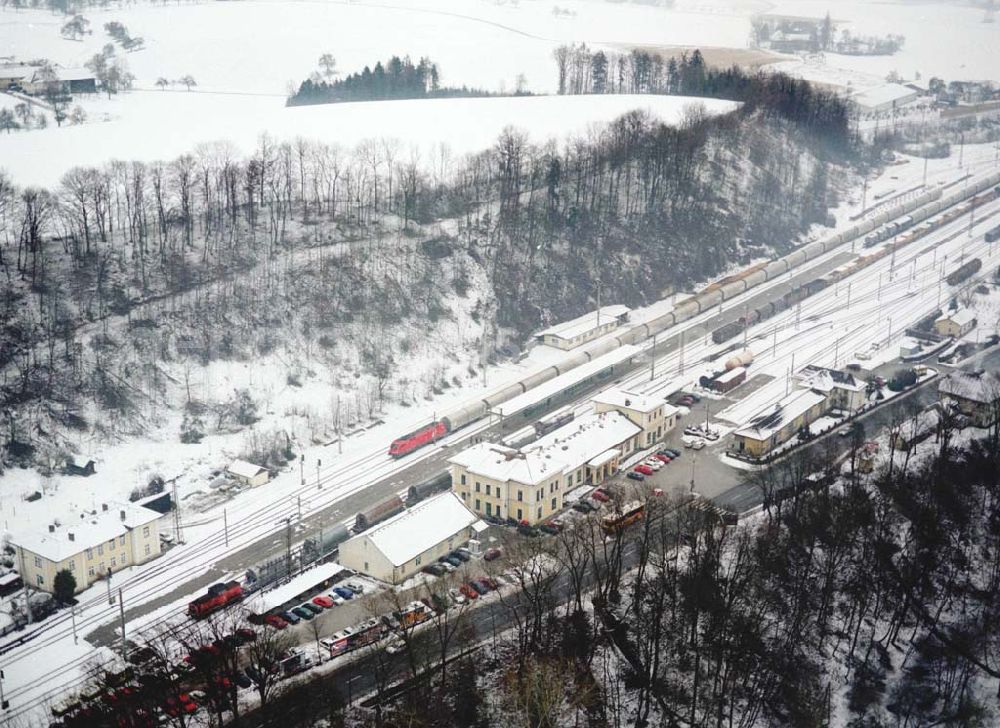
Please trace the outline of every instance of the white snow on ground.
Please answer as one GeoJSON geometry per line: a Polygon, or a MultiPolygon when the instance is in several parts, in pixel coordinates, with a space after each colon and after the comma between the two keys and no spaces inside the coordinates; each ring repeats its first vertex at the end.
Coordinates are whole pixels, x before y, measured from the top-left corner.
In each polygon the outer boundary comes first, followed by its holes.
{"type": "Polygon", "coordinates": [[[682,97],[624,96],[528,97],[414,100],[334,104],[288,108],[280,98],[247,95],[229,96],[180,91],[138,91],[104,102],[111,121],[0,135],[0,163],[18,184],[55,186],[68,168],[101,164],[111,160],[168,161],[201,145],[222,140],[237,154],[251,153],[261,134],[267,133],[281,142],[298,137],[351,147],[366,139],[398,139],[401,153],[409,160],[412,147],[426,166],[434,162],[437,145],[446,144],[451,153],[460,155],[489,148],[506,125],[527,131],[534,143],[585,133],[592,124],[610,121],[633,108],[646,109],[667,123],[678,121],[691,104],[702,104],[711,112],[721,113],[736,108],[732,102],[682,97]]]}

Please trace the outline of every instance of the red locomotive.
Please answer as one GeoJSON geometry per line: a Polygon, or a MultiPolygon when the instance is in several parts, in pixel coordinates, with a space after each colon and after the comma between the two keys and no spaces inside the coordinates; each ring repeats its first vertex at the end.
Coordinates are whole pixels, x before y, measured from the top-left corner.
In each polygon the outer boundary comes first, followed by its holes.
{"type": "Polygon", "coordinates": [[[451,431],[451,424],[449,418],[443,418],[401,437],[393,441],[390,446],[389,455],[393,457],[401,457],[421,447],[446,435],[451,431]]]}
{"type": "Polygon", "coordinates": [[[238,581],[231,581],[226,583],[215,584],[208,588],[207,593],[189,603],[188,608],[188,615],[195,619],[203,618],[216,611],[230,604],[240,601],[244,595],[242,587],[238,581]]]}

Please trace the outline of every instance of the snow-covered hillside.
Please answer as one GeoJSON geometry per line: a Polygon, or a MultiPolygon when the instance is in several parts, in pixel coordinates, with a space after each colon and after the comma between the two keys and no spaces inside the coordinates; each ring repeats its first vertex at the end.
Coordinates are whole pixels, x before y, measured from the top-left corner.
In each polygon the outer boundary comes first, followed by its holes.
{"type": "Polygon", "coordinates": [[[283,98],[251,95],[228,95],[180,91],[138,91],[108,100],[94,100],[100,112],[90,111],[92,121],[83,125],[0,135],[0,164],[18,184],[54,187],[66,171],[75,166],[98,166],[113,159],[146,161],[167,160],[195,150],[198,145],[223,141],[240,155],[252,151],[261,134],[268,133],[280,141],[304,138],[351,147],[366,139],[396,139],[402,155],[409,158],[411,146],[427,164],[436,155],[435,147],[445,145],[452,156],[487,149],[508,124],[528,132],[535,143],[585,132],[590,125],[609,121],[632,109],[644,108],[667,123],[677,122],[692,104],[703,105],[708,112],[723,113],[736,107],[732,102],[681,97],[640,96],[521,97],[388,101],[285,108],[283,98]]]}

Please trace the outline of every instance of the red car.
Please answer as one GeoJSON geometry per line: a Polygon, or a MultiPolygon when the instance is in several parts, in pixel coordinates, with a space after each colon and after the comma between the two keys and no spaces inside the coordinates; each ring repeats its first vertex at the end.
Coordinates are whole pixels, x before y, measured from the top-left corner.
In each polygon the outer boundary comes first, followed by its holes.
{"type": "Polygon", "coordinates": [[[274,628],[280,630],[287,628],[287,622],[278,615],[271,614],[264,617],[264,622],[274,628]]]}
{"type": "Polygon", "coordinates": [[[467,583],[460,585],[459,588],[462,594],[472,601],[478,598],[479,594],[472,586],[467,583]]]}
{"type": "Polygon", "coordinates": [[[485,561],[490,561],[494,560],[498,558],[503,554],[500,548],[490,548],[485,552],[483,557],[485,561]]]}
{"type": "Polygon", "coordinates": [[[324,595],[320,595],[312,599],[312,603],[318,606],[329,609],[335,606],[335,604],[332,599],[324,595]]]}
{"type": "Polygon", "coordinates": [[[672,462],[672,458],[666,455],[661,453],[657,453],[654,457],[655,457],[661,461],[666,464],[672,462]]]}
{"type": "Polygon", "coordinates": [[[598,501],[603,502],[609,502],[610,498],[608,494],[604,491],[600,489],[596,489],[591,495],[592,498],[598,501]]]}
{"type": "Polygon", "coordinates": [[[487,576],[482,577],[478,580],[483,583],[491,589],[494,590],[499,590],[499,584],[494,578],[487,576]]]}
{"type": "Polygon", "coordinates": [[[633,470],[644,475],[648,476],[652,476],[654,473],[653,469],[648,466],[644,465],[637,465],[633,470]]]}

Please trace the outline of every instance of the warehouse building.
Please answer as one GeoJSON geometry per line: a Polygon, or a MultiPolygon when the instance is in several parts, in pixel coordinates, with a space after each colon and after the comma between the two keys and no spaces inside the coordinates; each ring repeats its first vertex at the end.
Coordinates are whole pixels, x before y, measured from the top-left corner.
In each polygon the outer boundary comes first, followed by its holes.
{"type": "Polygon", "coordinates": [[[827,396],[811,389],[801,389],[791,393],[776,404],[753,418],[749,425],[735,431],[734,436],[737,452],[755,457],[761,457],[790,439],[803,427],[810,424],[828,410],[827,396]]]}
{"type": "Polygon", "coordinates": [[[448,492],[430,498],[360,534],[342,543],[339,550],[339,560],[342,565],[388,583],[397,584],[419,572],[424,567],[468,542],[487,527],[454,493],[448,492]]]}
{"type": "Polygon", "coordinates": [[[878,113],[894,110],[917,99],[920,95],[918,91],[901,84],[889,83],[876,87],[857,92],[849,99],[859,113],[878,113]]]}
{"type": "MultiPolygon", "coordinates": [[[[160,526],[163,515],[151,509],[128,503],[104,503],[99,510],[74,511],[54,520],[48,511],[39,511],[39,518],[21,532],[12,534],[10,543],[15,549],[16,562],[25,583],[39,590],[52,592],[56,573],[67,569],[75,578],[78,591],[82,591],[98,580],[121,569],[144,563],[160,555],[160,526]]],[[[32,521],[30,513],[26,520],[32,521]]]]}
{"type": "Polygon", "coordinates": [[[562,509],[565,493],[581,485],[597,485],[617,472],[620,460],[642,446],[644,429],[617,410],[596,412],[581,417],[519,450],[498,444],[479,443],[450,458],[453,490],[469,508],[480,515],[502,519],[511,518],[533,524],[543,521],[562,509]]]}
{"type": "Polygon", "coordinates": [[[537,333],[535,337],[539,342],[563,350],[569,350],[600,337],[626,323],[631,309],[623,305],[608,305],[600,308],[575,319],[550,327],[537,333]]]}

